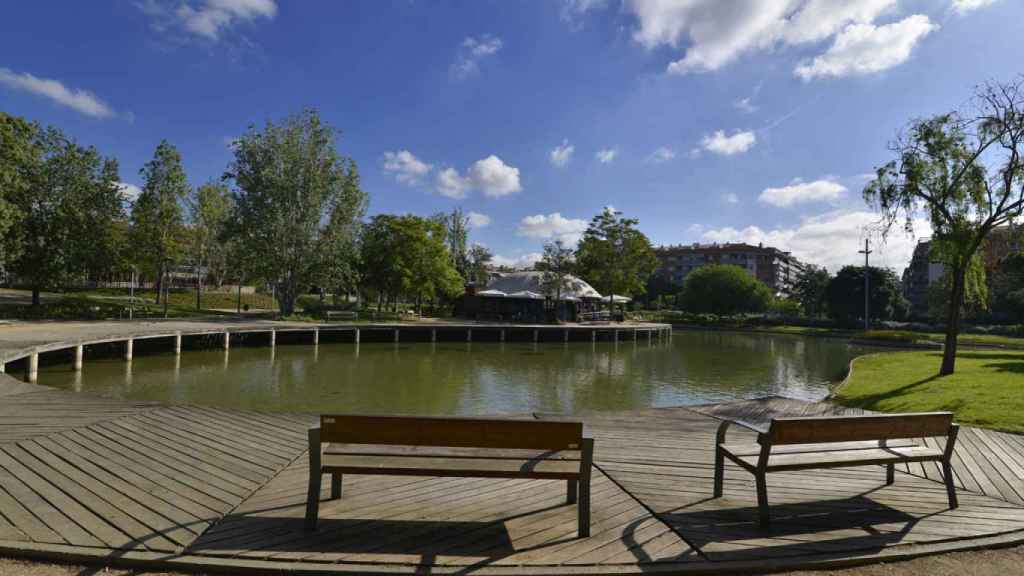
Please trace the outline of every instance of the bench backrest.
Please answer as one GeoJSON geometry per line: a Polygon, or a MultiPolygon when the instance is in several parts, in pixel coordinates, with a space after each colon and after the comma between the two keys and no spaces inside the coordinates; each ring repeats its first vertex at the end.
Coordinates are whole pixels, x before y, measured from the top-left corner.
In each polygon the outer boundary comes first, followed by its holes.
{"type": "Polygon", "coordinates": [[[767,436],[771,444],[778,445],[919,438],[948,435],[953,421],[953,414],[949,412],[933,412],[929,413],[812,417],[801,417],[773,419],[767,436]]]}
{"type": "Polygon", "coordinates": [[[583,436],[583,423],[576,421],[557,421],[463,418],[343,415],[322,415],[320,437],[321,443],[339,443],[517,449],[558,450],[580,450],[583,436]]]}

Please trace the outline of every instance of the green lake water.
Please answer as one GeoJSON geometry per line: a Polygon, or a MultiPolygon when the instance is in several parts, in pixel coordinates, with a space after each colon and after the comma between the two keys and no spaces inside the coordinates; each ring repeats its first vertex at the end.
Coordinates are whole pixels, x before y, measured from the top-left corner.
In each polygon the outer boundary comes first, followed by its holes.
{"type": "Polygon", "coordinates": [[[572,343],[385,343],[297,345],[186,351],[178,358],[172,353],[138,356],[130,363],[114,358],[87,359],[81,374],[64,364],[43,367],[38,377],[41,384],[109,397],[222,407],[285,411],[430,414],[438,415],[511,413],[537,411],[572,413],[587,410],[612,410],[705,403],[773,394],[805,399],[824,399],[830,384],[841,377],[850,359],[863,352],[841,340],[779,335],[682,331],[668,342],[572,343]]]}

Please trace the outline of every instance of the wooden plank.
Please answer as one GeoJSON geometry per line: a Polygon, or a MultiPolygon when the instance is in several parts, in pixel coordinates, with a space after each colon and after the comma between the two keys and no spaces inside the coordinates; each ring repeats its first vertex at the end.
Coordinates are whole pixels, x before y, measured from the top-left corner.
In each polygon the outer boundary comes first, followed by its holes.
{"type": "Polygon", "coordinates": [[[462,447],[517,448],[563,450],[576,450],[580,448],[583,429],[582,422],[464,418],[338,415],[322,415],[321,420],[321,441],[327,443],[387,444],[462,447]]]}
{"type": "Polygon", "coordinates": [[[797,417],[777,418],[772,421],[768,434],[772,444],[800,444],[890,439],[905,439],[948,435],[954,414],[947,412],[929,413],[889,414],[885,415],[873,414],[818,417],[797,417]]]}

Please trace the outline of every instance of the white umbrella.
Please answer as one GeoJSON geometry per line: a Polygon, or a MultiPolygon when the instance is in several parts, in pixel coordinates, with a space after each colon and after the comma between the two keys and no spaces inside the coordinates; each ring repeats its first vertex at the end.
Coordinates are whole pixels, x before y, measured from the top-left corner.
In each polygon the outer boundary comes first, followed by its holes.
{"type": "Polygon", "coordinates": [[[614,293],[611,297],[612,303],[616,303],[623,304],[631,302],[631,298],[619,295],[614,295],[614,293]]]}
{"type": "Polygon", "coordinates": [[[506,293],[499,290],[490,289],[488,290],[484,290],[476,293],[477,296],[492,297],[504,297],[508,295],[506,293]]]}

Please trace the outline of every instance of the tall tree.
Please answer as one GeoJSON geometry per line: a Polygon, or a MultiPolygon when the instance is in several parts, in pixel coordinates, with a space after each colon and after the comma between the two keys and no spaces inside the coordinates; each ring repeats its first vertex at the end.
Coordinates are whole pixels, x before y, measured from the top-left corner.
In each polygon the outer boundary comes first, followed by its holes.
{"type": "Polygon", "coordinates": [[[951,287],[946,319],[945,343],[939,375],[948,375],[955,371],[957,343],[966,288],[966,277],[971,260],[994,228],[1015,223],[1024,210],[1024,82],[1024,76],[1015,82],[987,85],[977,89],[973,106],[967,112],[953,112],[913,122],[906,134],[899,137],[890,148],[897,158],[877,169],[874,178],[864,189],[864,198],[882,212],[887,231],[900,221],[909,231],[915,218],[923,215],[929,219],[934,239],[945,245],[939,255],[950,274],[951,287]]]}
{"type": "Polygon", "coordinates": [[[5,267],[17,253],[19,246],[18,234],[8,234],[20,218],[15,199],[23,195],[30,186],[32,168],[38,165],[41,152],[38,146],[39,126],[24,119],[0,112],[0,267],[5,267]]]}
{"type": "Polygon", "coordinates": [[[830,278],[828,271],[821,267],[813,265],[806,265],[802,271],[798,274],[793,287],[793,295],[806,315],[814,317],[819,317],[825,313],[827,290],[830,278]]]}
{"type": "Polygon", "coordinates": [[[685,309],[691,312],[730,315],[742,313],[764,312],[772,301],[772,291],[763,283],[755,278],[742,267],[734,265],[712,264],[700,267],[686,275],[681,296],[685,309]]]}
{"type": "MultiPolygon", "coordinates": [[[[332,209],[326,226],[321,236],[319,249],[320,265],[317,282],[321,286],[330,288],[336,297],[343,292],[346,296],[357,288],[360,277],[359,272],[360,253],[359,246],[359,238],[362,225],[361,217],[365,209],[365,203],[357,208],[358,217],[353,217],[353,213],[346,209],[332,209]]],[[[345,185],[348,190],[341,197],[346,198],[360,196],[360,181],[357,168],[350,160],[345,185]]]]}
{"type": "MultiPolygon", "coordinates": [[[[864,316],[864,267],[845,266],[829,282],[826,294],[828,313],[834,319],[851,324],[864,316]]],[[[869,267],[869,312],[872,320],[903,320],[909,312],[909,305],[903,296],[899,279],[891,270],[874,267],[869,267]]]]}
{"type": "Polygon", "coordinates": [[[167,300],[167,277],[171,267],[180,260],[185,246],[183,239],[184,218],[182,205],[191,191],[176,147],[164,140],[156,148],[153,158],[139,170],[144,182],[141,192],[132,207],[132,242],[135,253],[135,262],[149,272],[155,275],[158,302],[163,299],[166,314],[167,300]]]}
{"type": "Polygon", "coordinates": [[[632,297],[644,293],[647,280],[657,267],[658,262],[648,238],[636,228],[639,220],[623,218],[621,212],[606,209],[593,218],[577,249],[576,255],[577,269],[582,277],[597,290],[607,294],[611,308],[613,293],[632,297]]]}
{"type": "Polygon", "coordinates": [[[449,252],[453,266],[467,283],[471,280],[469,273],[469,249],[468,242],[469,220],[460,207],[456,207],[445,219],[447,229],[446,238],[449,252]]]}
{"type": "Polygon", "coordinates": [[[561,301],[562,292],[570,287],[571,274],[575,265],[574,251],[564,245],[561,239],[545,244],[542,258],[536,265],[537,270],[542,272],[541,281],[546,294],[554,296],[556,302],[561,301]]]}
{"type": "Polygon", "coordinates": [[[353,223],[363,215],[367,197],[358,184],[353,162],[340,154],[336,147],[338,131],[323,121],[315,110],[308,109],[277,122],[268,121],[261,131],[252,126],[234,145],[235,157],[224,176],[235,184],[235,207],[231,221],[232,235],[255,256],[250,261],[252,274],[273,283],[281,314],[293,314],[297,297],[310,286],[323,278],[323,268],[320,251],[323,247],[322,238],[330,224],[353,223]]]}
{"type": "Polygon", "coordinates": [[[205,276],[213,276],[217,282],[222,281],[227,272],[228,252],[224,239],[227,221],[232,205],[232,199],[227,186],[216,182],[209,182],[198,187],[188,197],[187,204],[189,211],[189,255],[196,281],[196,309],[201,310],[201,295],[205,276]]]}
{"type": "Polygon", "coordinates": [[[19,279],[32,287],[32,305],[40,305],[40,290],[59,287],[103,265],[103,259],[112,253],[113,222],[123,216],[123,194],[118,182],[117,165],[114,160],[104,158],[92,147],[82,147],[53,127],[37,131],[34,146],[38,153],[29,165],[23,167],[28,182],[14,191],[12,200],[21,218],[13,230],[20,250],[18,256],[11,264],[11,269],[19,279]]]}

